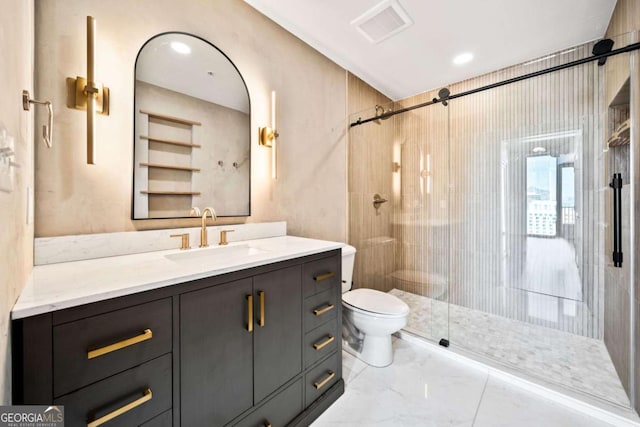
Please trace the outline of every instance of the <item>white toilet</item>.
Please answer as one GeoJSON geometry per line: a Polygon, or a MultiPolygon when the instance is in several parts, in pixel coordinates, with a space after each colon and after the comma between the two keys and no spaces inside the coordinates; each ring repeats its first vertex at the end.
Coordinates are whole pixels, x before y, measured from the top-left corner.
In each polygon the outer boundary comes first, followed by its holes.
{"type": "Polygon", "coordinates": [[[348,245],[342,248],[342,295],[343,317],[343,339],[345,344],[344,349],[370,365],[377,367],[389,366],[393,361],[393,355],[391,335],[406,326],[409,309],[408,305],[395,296],[376,290],[363,288],[351,290],[354,264],[356,249],[348,245]]]}

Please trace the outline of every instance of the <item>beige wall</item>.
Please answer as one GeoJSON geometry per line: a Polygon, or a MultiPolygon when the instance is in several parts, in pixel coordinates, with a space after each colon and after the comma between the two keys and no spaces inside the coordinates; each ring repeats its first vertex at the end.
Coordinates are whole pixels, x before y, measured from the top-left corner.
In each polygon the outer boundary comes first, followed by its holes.
{"type": "Polygon", "coordinates": [[[133,126],[133,73],[136,54],[146,40],[163,31],[183,31],[197,35],[214,44],[230,57],[242,74],[249,88],[252,112],[252,215],[249,221],[287,220],[290,234],[343,241],[346,237],[346,200],[345,71],[240,0],[190,0],[178,2],[171,0],[113,1],[87,0],[42,0],[36,3],[36,58],[38,65],[36,84],[40,94],[53,99],[56,104],[55,148],[49,151],[38,149],[36,168],[36,235],[41,236],[93,233],[189,225],[196,225],[198,221],[130,221],[133,126]],[[96,78],[111,89],[111,116],[98,116],[96,125],[97,165],[85,165],[85,116],[83,112],[65,108],[65,77],[85,74],[85,15],[93,15],[97,20],[96,55],[96,78]],[[270,91],[276,89],[278,97],[278,180],[273,182],[270,177],[270,150],[257,145],[257,128],[269,123],[270,91]]]}
{"type": "Polygon", "coordinates": [[[33,255],[32,247],[33,237],[33,226],[26,224],[26,210],[27,186],[33,186],[33,113],[22,111],[21,100],[21,90],[28,89],[33,96],[33,0],[10,0],[4,2],[0,19],[0,50],[2,54],[0,61],[0,108],[0,122],[15,139],[15,157],[13,161],[21,165],[14,171],[14,192],[0,192],[0,251],[3,255],[0,259],[0,405],[10,404],[11,398],[10,370],[11,366],[9,336],[10,311],[22,288],[31,270],[33,255]]]}

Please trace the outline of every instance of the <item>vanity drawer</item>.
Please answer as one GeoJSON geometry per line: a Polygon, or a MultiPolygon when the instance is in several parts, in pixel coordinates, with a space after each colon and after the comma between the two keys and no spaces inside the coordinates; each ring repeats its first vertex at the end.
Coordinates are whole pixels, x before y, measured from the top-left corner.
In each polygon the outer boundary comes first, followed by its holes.
{"type": "Polygon", "coordinates": [[[137,365],[171,351],[172,341],[172,308],[170,299],[164,299],[108,313],[53,327],[53,374],[54,396],[62,395],[137,365]]]}
{"type": "Polygon", "coordinates": [[[300,378],[250,414],[235,425],[245,427],[263,427],[269,425],[276,427],[285,426],[299,414],[303,409],[302,405],[303,379],[300,378]]]}
{"type": "Polygon", "coordinates": [[[334,288],[307,298],[304,302],[304,330],[307,332],[317,327],[323,323],[331,319],[335,319],[339,310],[341,309],[341,302],[338,298],[338,290],[334,288]]]}
{"type": "Polygon", "coordinates": [[[333,321],[329,321],[305,335],[304,346],[304,363],[305,369],[319,360],[333,352],[338,348],[338,344],[341,337],[339,334],[337,322],[333,321]]]}
{"type": "Polygon", "coordinates": [[[305,388],[306,392],[305,407],[307,407],[341,378],[342,370],[341,352],[335,352],[334,354],[309,371],[305,376],[305,388]]]}
{"type": "Polygon", "coordinates": [[[303,271],[303,294],[304,298],[311,296],[329,289],[341,289],[341,257],[337,255],[327,258],[325,258],[310,262],[304,264],[303,271]]]}
{"type": "Polygon", "coordinates": [[[173,423],[173,414],[172,410],[168,410],[148,421],[140,425],[140,427],[172,427],[173,423]]]}
{"type": "Polygon", "coordinates": [[[105,425],[138,426],[170,409],[172,400],[172,359],[170,353],[163,356],[59,398],[54,403],[65,406],[65,426],[70,427],[82,426],[87,427],[101,418],[110,415],[119,414],[105,425]]]}

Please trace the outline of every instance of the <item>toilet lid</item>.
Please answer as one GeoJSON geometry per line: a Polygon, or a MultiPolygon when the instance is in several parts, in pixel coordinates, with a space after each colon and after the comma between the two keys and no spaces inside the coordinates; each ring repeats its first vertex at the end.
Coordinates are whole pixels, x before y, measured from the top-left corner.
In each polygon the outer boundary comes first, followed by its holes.
{"type": "Polygon", "coordinates": [[[402,315],[409,312],[409,306],[404,302],[395,296],[379,291],[371,289],[361,288],[344,293],[342,297],[343,302],[360,309],[375,313],[391,315],[402,315]]]}

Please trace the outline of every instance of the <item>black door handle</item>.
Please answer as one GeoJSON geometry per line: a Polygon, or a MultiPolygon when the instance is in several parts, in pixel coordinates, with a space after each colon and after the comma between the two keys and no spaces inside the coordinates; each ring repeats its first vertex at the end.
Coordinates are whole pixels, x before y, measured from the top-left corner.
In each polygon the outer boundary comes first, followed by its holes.
{"type": "Polygon", "coordinates": [[[620,173],[613,173],[612,180],[609,186],[614,190],[613,199],[613,218],[614,222],[613,233],[613,251],[612,255],[613,261],[615,267],[622,267],[623,258],[622,245],[622,229],[621,206],[622,197],[621,193],[623,184],[622,178],[620,173]]]}

